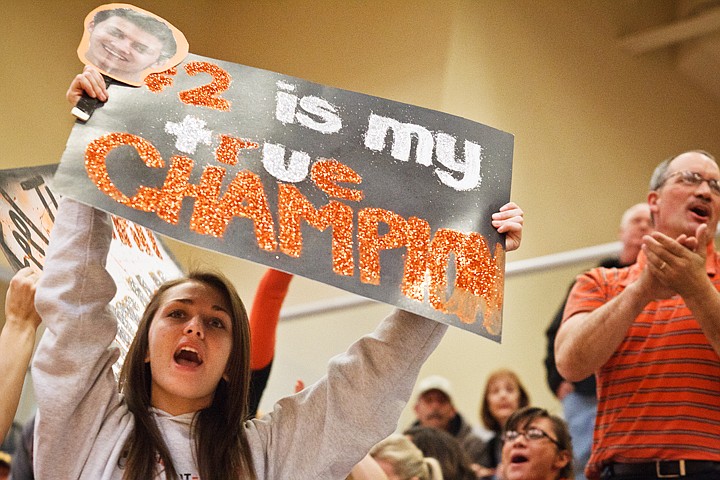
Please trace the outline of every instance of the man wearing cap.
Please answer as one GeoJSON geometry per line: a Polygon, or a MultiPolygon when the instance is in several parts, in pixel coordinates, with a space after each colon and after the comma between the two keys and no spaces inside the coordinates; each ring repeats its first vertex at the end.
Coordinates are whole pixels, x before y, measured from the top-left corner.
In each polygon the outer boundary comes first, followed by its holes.
{"type": "Polygon", "coordinates": [[[480,437],[473,433],[472,428],[456,410],[452,402],[452,389],[449,380],[441,376],[433,375],[422,380],[418,386],[418,394],[414,409],[417,419],[413,426],[417,425],[445,430],[456,438],[473,463],[478,463],[484,450],[485,443],[480,437]]]}

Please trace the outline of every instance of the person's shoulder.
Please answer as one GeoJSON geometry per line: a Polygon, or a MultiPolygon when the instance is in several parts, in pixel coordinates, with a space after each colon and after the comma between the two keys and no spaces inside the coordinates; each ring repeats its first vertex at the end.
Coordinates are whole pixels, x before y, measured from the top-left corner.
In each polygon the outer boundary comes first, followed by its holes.
{"type": "Polygon", "coordinates": [[[473,428],[469,422],[458,412],[456,412],[455,417],[456,424],[458,425],[458,430],[463,434],[469,434],[473,432],[473,428]]]}
{"type": "Polygon", "coordinates": [[[621,283],[633,278],[636,274],[637,264],[626,266],[621,265],[616,267],[598,266],[591,269],[578,277],[577,280],[579,281],[583,279],[591,279],[595,282],[602,284],[612,284],[620,282],[621,283]]]}
{"type": "Polygon", "coordinates": [[[471,444],[477,444],[484,445],[486,442],[477,432],[475,427],[474,427],[467,422],[460,416],[460,427],[458,432],[456,436],[466,447],[471,444]]]}
{"type": "Polygon", "coordinates": [[[495,432],[479,425],[472,426],[472,432],[475,436],[480,438],[485,442],[489,442],[496,434],[495,432]]]}
{"type": "Polygon", "coordinates": [[[603,259],[599,262],[598,267],[605,268],[622,268],[628,265],[621,264],[619,257],[613,257],[607,257],[603,259]]]}
{"type": "Polygon", "coordinates": [[[716,269],[720,269],[720,250],[715,249],[714,244],[708,250],[708,256],[711,256],[716,266],[716,269]]]}

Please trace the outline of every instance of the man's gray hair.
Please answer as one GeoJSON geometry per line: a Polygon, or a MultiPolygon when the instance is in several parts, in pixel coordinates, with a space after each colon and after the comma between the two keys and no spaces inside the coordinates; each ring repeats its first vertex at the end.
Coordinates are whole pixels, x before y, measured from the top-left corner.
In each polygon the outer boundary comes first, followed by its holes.
{"type": "Polygon", "coordinates": [[[716,158],[708,152],[703,150],[690,150],[663,160],[655,169],[651,177],[649,187],[649,191],[656,191],[664,184],[667,179],[666,172],[671,162],[677,157],[686,153],[698,153],[707,157],[717,163],[716,158]]]}

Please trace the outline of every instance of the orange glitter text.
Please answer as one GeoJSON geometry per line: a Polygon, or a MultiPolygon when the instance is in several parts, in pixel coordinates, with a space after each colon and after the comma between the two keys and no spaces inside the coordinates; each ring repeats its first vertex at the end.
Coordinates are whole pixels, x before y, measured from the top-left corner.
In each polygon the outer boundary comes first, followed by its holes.
{"type": "MultiPolygon", "coordinates": [[[[114,186],[107,169],[107,156],[115,148],[133,147],[148,168],[166,168],[158,149],[141,137],[126,133],[109,133],[90,142],[85,153],[85,164],[88,177],[100,190],[119,203],[141,211],[154,212],[167,223],[177,225],[184,198],[189,197],[195,200],[189,228],[197,233],[222,238],[230,222],[237,216],[253,221],[257,246],[266,251],[281,251],[290,257],[301,258],[303,246],[302,221],[320,231],[332,229],[332,267],[335,274],[351,277],[355,275],[354,245],[353,238],[355,211],[348,203],[362,201],[364,192],[338,183],[359,185],[363,180],[358,173],[335,159],[318,159],[311,167],[310,177],[314,185],[329,198],[328,204],[316,208],[296,185],[278,182],[278,226],[271,213],[261,176],[247,170],[240,170],[230,182],[224,194],[219,195],[227,170],[220,166],[204,166],[198,185],[189,182],[194,165],[192,158],[181,155],[172,156],[162,188],[139,186],[131,198],[114,186]]],[[[403,278],[400,288],[403,295],[418,302],[428,301],[436,310],[455,315],[464,323],[475,323],[479,312],[483,313],[483,326],[492,334],[498,334],[503,287],[504,250],[498,243],[492,252],[484,237],[474,232],[467,234],[451,229],[438,229],[431,238],[431,228],[427,221],[416,217],[405,218],[394,212],[380,208],[357,209],[357,252],[359,276],[362,283],[381,285],[381,251],[405,248],[403,278]],[[455,283],[449,286],[448,265],[454,259],[455,283]]],[[[257,144],[225,135],[216,153],[217,162],[233,165],[238,148],[257,148],[257,144]]]]}

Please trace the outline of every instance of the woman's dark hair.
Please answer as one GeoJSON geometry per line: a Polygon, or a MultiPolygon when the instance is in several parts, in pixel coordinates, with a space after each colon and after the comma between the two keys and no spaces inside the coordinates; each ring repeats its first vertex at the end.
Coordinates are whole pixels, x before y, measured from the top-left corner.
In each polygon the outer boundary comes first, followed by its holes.
{"type": "Polygon", "coordinates": [[[134,429],[124,446],[126,459],[124,479],[155,479],[158,455],[164,465],[166,478],[178,478],[171,456],[151,413],[151,390],[152,378],[151,365],[146,362],[149,346],[149,332],[152,321],[162,303],[164,294],[168,289],[189,282],[199,282],[215,289],[226,298],[231,309],[232,327],[232,347],[225,372],[228,380],[221,379],[214,394],[212,405],[196,413],[191,425],[200,477],[204,480],[224,480],[232,478],[256,479],[252,458],[243,426],[248,414],[247,410],[250,373],[249,366],[249,329],[247,315],[243,304],[232,284],[221,274],[206,272],[191,272],[187,277],[167,282],[161,286],[148,303],[139,324],[137,333],[130,347],[120,374],[120,390],[135,421],[134,429]]]}
{"type": "Polygon", "coordinates": [[[574,478],[573,460],[573,450],[571,437],[567,425],[564,420],[557,416],[550,414],[547,410],[536,407],[526,407],[518,410],[511,415],[508,419],[505,426],[505,430],[523,431],[527,429],[527,426],[537,419],[542,418],[548,419],[552,425],[552,432],[557,442],[558,450],[568,452],[569,461],[566,466],[559,471],[558,479],[570,479],[574,478]]]}
{"type": "Polygon", "coordinates": [[[492,383],[501,378],[505,377],[510,379],[518,386],[519,396],[518,408],[522,408],[528,406],[530,402],[529,396],[525,388],[516,373],[508,369],[500,369],[490,374],[486,382],[484,390],[483,397],[480,409],[480,416],[483,423],[487,428],[499,434],[504,428],[495,417],[491,414],[488,400],[489,394],[489,388],[492,383]]]}
{"type": "Polygon", "coordinates": [[[404,432],[423,453],[424,457],[431,457],[436,459],[440,464],[444,480],[478,480],[471,466],[471,461],[467,454],[462,448],[457,439],[446,431],[428,427],[416,426],[409,429],[404,432]]]}

